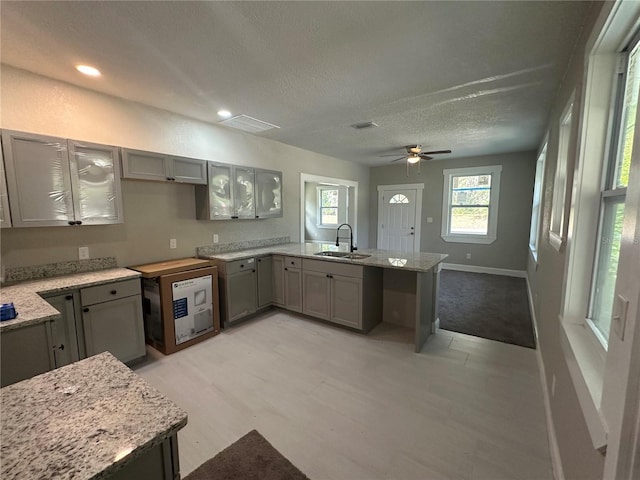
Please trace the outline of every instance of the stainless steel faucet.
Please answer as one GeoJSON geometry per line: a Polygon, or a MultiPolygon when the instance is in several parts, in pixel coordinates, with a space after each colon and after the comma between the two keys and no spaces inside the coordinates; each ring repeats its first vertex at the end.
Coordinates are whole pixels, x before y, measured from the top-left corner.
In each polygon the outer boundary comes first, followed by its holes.
{"type": "Polygon", "coordinates": [[[350,252],[352,252],[358,248],[354,247],[353,240],[353,231],[352,227],[348,224],[347,223],[343,223],[337,228],[336,239],[336,246],[339,246],[339,235],[340,229],[344,226],[345,226],[349,227],[350,231],[350,252]]]}

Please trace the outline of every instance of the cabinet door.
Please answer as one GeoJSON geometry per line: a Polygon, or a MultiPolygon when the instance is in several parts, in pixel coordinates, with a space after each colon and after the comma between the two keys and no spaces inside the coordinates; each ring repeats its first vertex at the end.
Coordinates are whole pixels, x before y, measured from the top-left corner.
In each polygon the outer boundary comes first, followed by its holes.
{"type": "Polygon", "coordinates": [[[120,180],[119,152],[117,147],[70,140],[68,143],[75,216],[75,220],[88,225],[123,223],[123,219],[120,180]]]}
{"type": "Polygon", "coordinates": [[[312,271],[303,270],[302,274],[303,282],[303,313],[319,318],[327,320],[330,318],[330,297],[331,275],[329,274],[312,271]]]}
{"type": "Polygon", "coordinates": [[[270,256],[257,258],[258,288],[258,308],[261,308],[272,303],[274,298],[273,291],[274,282],[273,281],[273,270],[272,257],[270,256]]]}
{"type": "Polygon", "coordinates": [[[71,224],[75,222],[71,189],[71,181],[66,139],[14,132],[5,130],[2,133],[5,162],[12,221],[14,227],[41,226],[59,226],[71,224]]]}
{"type": "Polygon", "coordinates": [[[256,205],[256,217],[261,218],[280,217],[283,215],[282,206],[282,173],[277,171],[272,171],[259,169],[255,169],[256,205]]]}
{"type": "Polygon", "coordinates": [[[355,328],[362,329],[362,279],[358,278],[346,277],[338,275],[332,275],[331,296],[331,321],[337,323],[355,328]]]}
{"type": "Polygon", "coordinates": [[[284,267],[285,258],[282,256],[272,255],[273,287],[273,303],[277,305],[284,306],[285,304],[285,290],[284,267]]]}
{"type": "Polygon", "coordinates": [[[78,299],[71,293],[44,298],[45,300],[60,312],[61,318],[51,321],[51,339],[56,368],[66,365],[79,360],[75,315],[75,303],[78,299]]]}
{"type": "Polygon", "coordinates": [[[0,228],[6,228],[11,227],[11,218],[9,209],[8,196],[6,185],[6,177],[4,167],[4,161],[2,151],[0,148],[0,228]]]}
{"type": "Polygon", "coordinates": [[[284,267],[285,285],[285,307],[290,310],[298,312],[302,312],[302,280],[301,269],[296,268],[284,267]]]}
{"type": "Polygon", "coordinates": [[[234,182],[234,218],[253,219],[256,217],[254,185],[254,169],[250,168],[233,166],[234,182]]]}
{"type": "Polygon", "coordinates": [[[131,149],[122,149],[122,177],[126,178],[148,180],[164,181],[171,180],[170,161],[168,155],[131,149]]]}
{"type": "Polygon", "coordinates": [[[55,368],[48,329],[48,322],[5,331],[0,335],[0,385],[3,387],[48,371],[55,368]]]}
{"type": "Polygon", "coordinates": [[[171,157],[172,167],[172,173],[171,178],[178,183],[196,184],[207,185],[207,161],[181,157],[171,157]]]}
{"type": "Polygon", "coordinates": [[[122,362],[126,362],[145,356],[145,346],[141,299],[140,295],[136,295],[89,306],[82,309],[82,315],[87,356],[91,356],[105,351],[109,351],[122,362]]]}
{"type": "Polygon", "coordinates": [[[230,219],[234,215],[233,196],[232,165],[218,164],[208,162],[208,184],[210,220],[221,219],[230,219]]]}
{"type": "Polygon", "coordinates": [[[227,304],[228,314],[227,321],[232,322],[252,313],[256,312],[257,304],[256,271],[251,269],[228,275],[226,280],[227,292],[227,304]]]}

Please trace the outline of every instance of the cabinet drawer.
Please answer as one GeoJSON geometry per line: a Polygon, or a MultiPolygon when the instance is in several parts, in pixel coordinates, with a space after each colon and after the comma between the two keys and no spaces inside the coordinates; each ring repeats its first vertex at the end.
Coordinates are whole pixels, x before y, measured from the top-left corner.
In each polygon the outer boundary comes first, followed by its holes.
{"type": "Polygon", "coordinates": [[[303,259],[303,270],[307,270],[356,278],[363,278],[363,266],[359,265],[353,265],[327,260],[325,261],[321,260],[303,259]]]}
{"type": "Polygon", "coordinates": [[[81,296],[81,304],[84,306],[91,305],[135,295],[140,294],[141,290],[140,278],[135,278],[133,279],[86,288],[80,290],[81,296]]]}
{"type": "Polygon", "coordinates": [[[302,264],[302,259],[297,257],[285,257],[285,262],[284,266],[286,267],[297,268],[301,268],[302,264]]]}
{"type": "Polygon", "coordinates": [[[238,260],[226,263],[225,268],[225,272],[227,276],[236,273],[248,270],[255,270],[256,266],[255,258],[248,258],[246,259],[238,260]]]}

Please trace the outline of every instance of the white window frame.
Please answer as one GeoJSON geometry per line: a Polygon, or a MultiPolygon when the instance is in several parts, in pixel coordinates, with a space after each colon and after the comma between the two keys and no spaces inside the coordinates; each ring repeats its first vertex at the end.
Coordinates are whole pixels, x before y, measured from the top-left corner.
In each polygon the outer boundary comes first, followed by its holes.
{"type": "Polygon", "coordinates": [[[347,223],[349,203],[348,196],[348,188],[338,185],[319,185],[317,188],[317,220],[316,227],[326,229],[334,229],[343,223],[347,223]],[[338,211],[337,215],[338,221],[334,224],[328,224],[322,223],[322,203],[321,205],[322,193],[325,190],[338,190],[338,206],[336,207],[338,211]]]}
{"type": "Polygon", "coordinates": [[[585,87],[582,100],[584,108],[580,116],[579,132],[574,143],[579,153],[571,197],[574,203],[571,207],[571,228],[566,239],[567,257],[563,295],[559,317],[561,324],[561,345],[582,412],[586,421],[594,448],[604,450],[607,445],[607,407],[603,402],[604,384],[608,381],[605,375],[607,368],[607,352],[586,318],[590,302],[591,282],[596,252],[595,240],[599,225],[603,172],[608,163],[614,132],[612,127],[616,111],[616,82],[620,52],[626,47],[639,27],[640,4],[633,2],[613,2],[605,4],[585,48],[585,87]]]}
{"type": "Polygon", "coordinates": [[[502,165],[494,165],[492,166],[470,167],[466,168],[448,169],[443,170],[444,181],[441,237],[447,242],[483,244],[490,244],[496,241],[497,235],[498,212],[500,184],[502,165]],[[487,234],[463,234],[457,233],[453,234],[450,232],[451,218],[450,214],[451,210],[453,178],[459,176],[474,176],[477,175],[491,175],[491,191],[490,196],[487,234]]]}
{"type": "Polygon", "coordinates": [[[544,139],[537,158],[536,165],[534,189],[532,205],[532,213],[530,229],[529,244],[529,249],[534,260],[537,264],[538,254],[538,247],[540,239],[542,214],[542,196],[544,183],[545,171],[548,143],[548,133],[544,139]]]}
{"type": "Polygon", "coordinates": [[[557,251],[561,251],[566,244],[568,229],[568,223],[571,189],[567,187],[570,183],[570,173],[574,164],[571,160],[575,154],[575,137],[574,133],[576,122],[574,110],[576,93],[573,91],[563,111],[558,128],[558,147],[552,200],[551,217],[549,227],[549,242],[557,251]]]}

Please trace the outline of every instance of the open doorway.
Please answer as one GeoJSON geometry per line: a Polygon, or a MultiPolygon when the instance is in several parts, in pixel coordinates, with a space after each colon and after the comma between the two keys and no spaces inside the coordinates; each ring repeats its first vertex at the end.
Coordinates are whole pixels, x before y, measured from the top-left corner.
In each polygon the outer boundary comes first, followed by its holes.
{"type": "Polygon", "coordinates": [[[300,238],[302,243],[309,242],[317,243],[336,242],[336,228],[343,223],[347,223],[352,226],[354,239],[357,239],[358,182],[330,177],[301,173],[301,188],[300,192],[301,205],[300,238]]]}

